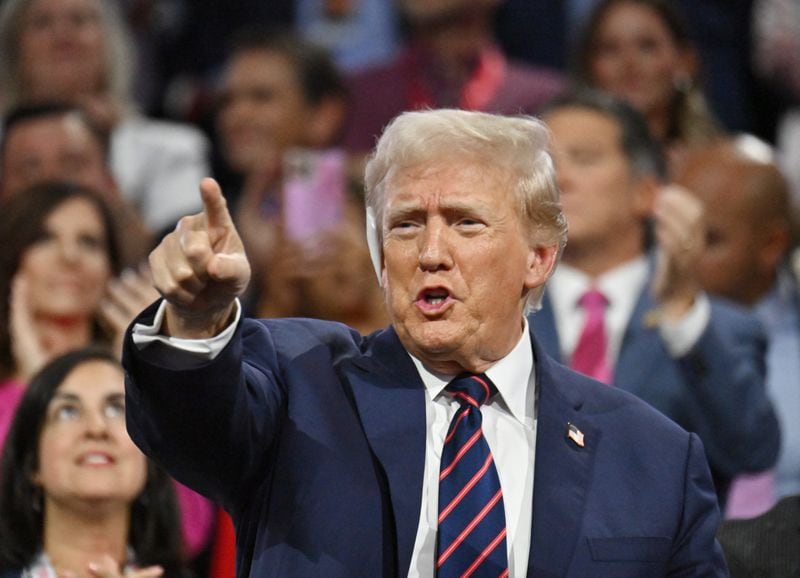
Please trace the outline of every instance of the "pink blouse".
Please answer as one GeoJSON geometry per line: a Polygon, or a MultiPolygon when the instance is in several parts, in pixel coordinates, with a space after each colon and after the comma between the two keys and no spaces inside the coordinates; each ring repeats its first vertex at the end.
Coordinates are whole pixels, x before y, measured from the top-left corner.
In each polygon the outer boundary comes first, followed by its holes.
{"type": "Polygon", "coordinates": [[[0,382],[0,450],[2,449],[17,407],[21,399],[24,392],[24,387],[22,383],[12,379],[8,379],[0,382]]]}

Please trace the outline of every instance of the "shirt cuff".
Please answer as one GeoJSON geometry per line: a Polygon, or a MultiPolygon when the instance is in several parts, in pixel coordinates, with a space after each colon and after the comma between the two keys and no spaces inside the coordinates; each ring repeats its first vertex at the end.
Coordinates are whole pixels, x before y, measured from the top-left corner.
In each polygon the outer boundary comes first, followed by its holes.
{"type": "Polygon", "coordinates": [[[699,293],[689,311],[679,321],[671,321],[663,320],[659,325],[659,331],[671,356],[677,358],[686,355],[699,340],[709,323],[711,314],[711,306],[708,296],[704,293],[699,293]]]}
{"type": "Polygon", "coordinates": [[[185,352],[204,360],[213,360],[227,345],[231,341],[241,317],[241,305],[237,298],[235,304],[235,315],[232,323],[216,336],[204,339],[187,339],[167,336],[160,333],[166,308],[166,301],[162,300],[157,310],[152,324],[148,325],[141,323],[136,323],[133,327],[131,333],[134,344],[141,350],[154,343],[159,343],[176,350],[185,352]]]}

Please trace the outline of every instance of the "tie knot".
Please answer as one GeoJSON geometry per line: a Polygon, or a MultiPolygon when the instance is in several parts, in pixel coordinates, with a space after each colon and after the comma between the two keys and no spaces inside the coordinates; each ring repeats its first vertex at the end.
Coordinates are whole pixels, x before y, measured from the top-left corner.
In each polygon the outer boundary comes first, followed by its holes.
{"type": "Polygon", "coordinates": [[[591,288],[584,293],[579,300],[579,304],[587,311],[598,312],[603,312],[609,303],[607,298],[598,290],[594,288],[591,288]]]}
{"type": "Polygon", "coordinates": [[[454,395],[462,405],[468,404],[478,408],[482,405],[493,395],[497,392],[497,388],[485,374],[461,374],[455,378],[446,386],[446,390],[454,395]]]}

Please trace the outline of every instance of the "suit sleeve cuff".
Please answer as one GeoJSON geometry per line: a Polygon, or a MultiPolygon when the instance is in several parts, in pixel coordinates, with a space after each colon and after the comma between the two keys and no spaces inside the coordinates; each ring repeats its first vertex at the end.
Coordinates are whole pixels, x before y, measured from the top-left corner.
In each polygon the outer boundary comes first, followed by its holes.
{"type": "MultiPolygon", "coordinates": [[[[156,312],[152,324],[137,323],[132,327],[131,335],[134,343],[138,349],[142,350],[151,345],[156,344],[166,345],[166,350],[180,351],[191,355],[199,361],[205,361],[212,360],[225,348],[232,338],[241,317],[241,305],[237,298],[235,304],[235,313],[233,321],[220,333],[213,337],[205,339],[186,339],[167,336],[160,333],[166,308],[166,301],[162,300],[156,312]]],[[[165,349],[163,346],[157,349],[165,349]]]]}
{"type": "Polygon", "coordinates": [[[711,313],[710,301],[705,293],[699,293],[691,309],[679,321],[662,321],[659,327],[660,334],[672,358],[679,358],[687,354],[698,341],[709,324],[711,313]]]}

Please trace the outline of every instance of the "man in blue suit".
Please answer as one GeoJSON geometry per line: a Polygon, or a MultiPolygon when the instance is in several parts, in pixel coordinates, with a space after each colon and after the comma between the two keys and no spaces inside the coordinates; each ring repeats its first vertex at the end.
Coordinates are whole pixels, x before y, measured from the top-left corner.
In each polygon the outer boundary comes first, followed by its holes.
{"type": "Polygon", "coordinates": [[[632,577],[728,575],[714,533],[720,517],[701,441],[636,398],[568,370],[546,355],[531,334],[524,312],[537,303],[565,242],[566,229],[547,145],[548,131],[537,119],[450,110],[403,113],[387,127],[366,169],[369,236],[393,325],[366,338],[343,325],[315,320],[241,320],[237,301],[251,272],[219,187],[210,179],[201,184],[204,212],[184,219],[150,256],[155,284],[166,299],[142,313],[125,345],[128,425],[134,441],[181,480],[224,504],[237,526],[237,576],[397,576],[632,577]]]}
{"type": "Polygon", "coordinates": [[[661,187],[662,161],[641,117],[625,103],[604,94],[587,91],[567,94],[550,103],[543,117],[552,131],[556,170],[570,238],[557,272],[549,282],[543,308],[530,319],[536,336],[548,354],[579,369],[578,352],[582,346],[582,326],[587,313],[579,302],[587,290],[599,290],[607,301],[603,319],[606,342],[603,380],[640,397],[691,432],[698,434],[706,449],[720,499],[724,500],[731,477],[741,472],[764,470],[775,462],[780,444],[779,425],[765,389],[764,362],[765,336],[759,324],[741,308],[705,295],[695,272],[707,239],[702,205],[689,191],[675,186],[661,187]],[[648,231],[655,240],[648,248],[648,231]]]}

